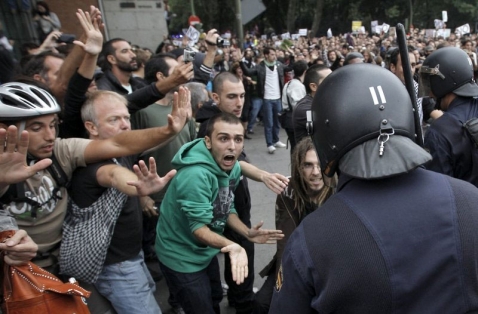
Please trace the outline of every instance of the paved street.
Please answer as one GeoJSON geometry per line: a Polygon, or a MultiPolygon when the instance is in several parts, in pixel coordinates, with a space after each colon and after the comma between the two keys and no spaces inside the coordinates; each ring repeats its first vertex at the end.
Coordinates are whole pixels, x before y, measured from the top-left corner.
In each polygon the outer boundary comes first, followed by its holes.
{"type": "MultiPolygon", "coordinates": [[[[290,153],[288,149],[284,148],[278,148],[274,154],[268,154],[263,132],[263,126],[256,125],[254,134],[250,136],[254,138],[250,140],[245,139],[245,150],[251,163],[264,170],[271,172],[277,172],[286,175],[290,175],[290,153]]],[[[252,223],[254,224],[262,220],[265,222],[264,228],[275,228],[274,215],[274,208],[276,195],[263,184],[249,180],[249,185],[252,201],[252,223]]],[[[275,245],[255,245],[255,282],[254,286],[258,288],[262,286],[264,280],[257,274],[265,266],[266,266],[275,253],[275,245]]],[[[157,283],[156,297],[164,314],[173,313],[167,301],[168,293],[168,289],[164,279],[157,283]]],[[[232,308],[228,307],[226,296],[221,303],[221,312],[226,314],[235,312],[232,308]]],[[[286,143],[286,136],[285,131],[281,128],[280,137],[282,142],[286,143]]],[[[222,258],[220,255],[220,264],[223,265],[222,258]]]]}

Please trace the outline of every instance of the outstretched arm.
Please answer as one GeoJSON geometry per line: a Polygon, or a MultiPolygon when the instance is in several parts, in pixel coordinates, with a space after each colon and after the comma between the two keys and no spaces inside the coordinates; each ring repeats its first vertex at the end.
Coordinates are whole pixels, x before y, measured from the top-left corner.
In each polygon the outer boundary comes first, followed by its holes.
{"type": "Polygon", "coordinates": [[[78,70],[79,74],[86,78],[91,79],[93,78],[95,72],[98,56],[102,49],[103,40],[103,36],[100,30],[101,22],[101,16],[96,16],[96,18],[92,18],[88,12],[78,9],[76,15],[84,31],[84,35],[86,38],[85,42],[76,39],[73,43],[81,48],[85,53],[81,64],[78,70]]]}
{"type": "Polygon", "coordinates": [[[84,42],[75,39],[74,44],[82,47],[85,53],[81,64],[76,73],[71,78],[66,93],[64,101],[63,121],[60,126],[60,135],[62,138],[75,137],[83,137],[85,133],[85,129],[81,117],[81,108],[86,99],[86,94],[93,78],[95,72],[98,56],[102,49],[103,39],[99,23],[99,18],[92,20],[89,13],[79,9],[76,14],[80,23],[82,26],[86,36],[86,41],[84,42]]]}
{"type": "Polygon", "coordinates": [[[205,225],[200,228],[195,230],[193,234],[200,242],[212,247],[217,248],[221,248],[221,252],[225,253],[229,253],[231,261],[231,268],[233,280],[238,284],[243,283],[245,278],[247,278],[248,274],[248,262],[247,255],[244,249],[238,244],[231,241],[223,236],[216,233],[212,231],[205,225]]]}
{"type": "Polygon", "coordinates": [[[244,161],[240,161],[241,171],[246,177],[255,181],[262,182],[272,191],[277,194],[280,194],[287,186],[289,182],[288,178],[280,174],[276,173],[270,173],[266,171],[260,169],[253,165],[249,163],[244,161]]]}
{"type": "MultiPolygon", "coordinates": [[[[80,65],[83,59],[85,53],[82,47],[75,45],[75,46],[65,59],[59,71],[57,79],[55,84],[51,88],[52,93],[60,102],[64,102],[63,101],[69,81],[72,76],[80,65]]],[[[90,6],[90,16],[92,21],[97,20],[101,28],[102,25],[101,20],[101,13],[99,9],[93,6],[90,6]]],[[[85,42],[86,38],[86,34],[83,34],[80,39],[80,41],[85,42]]]]}
{"type": "Polygon", "coordinates": [[[134,167],[134,173],[126,168],[116,164],[108,164],[97,169],[96,176],[97,180],[100,185],[104,187],[113,187],[130,196],[145,196],[162,190],[164,187],[174,175],[176,171],[174,170],[168,173],[162,179],[157,173],[154,158],[150,158],[149,162],[150,166],[150,170],[143,161],[139,161],[139,166],[135,165],[134,167]]]}
{"type": "Polygon", "coordinates": [[[29,140],[29,136],[27,131],[23,131],[19,138],[17,127],[12,125],[6,130],[0,128],[0,147],[4,147],[0,151],[0,196],[4,193],[9,185],[24,181],[35,174],[35,173],[48,167],[51,163],[51,159],[43,159],[31,166],[27,166],[26,160],[29,140]]]}
{"type": "Polygon", "coordinates": [[[189,81],[193,76],[193,67],[192,63],[187,63],[189,64],[178,65],[169,76],[156,82],[137,90],[125,96],[128,101],[128,109],[131,115],[132,114],[150,105],[158,100],[163,98],[169,91],[189,81]]]}
{"type": "Polygon", "coordinates": [[[175,175],[177,171],[173,169],[170,171],[162,178],[157,174],[157,170],[155,160],[152,156],[149,159],[149,170],[148,168],[143,160],[139,160],[139,165],[134,165],[133,169],[137,177],[137,181],[128,181],[127,184],[136,188],[139,196],[144,196],[161,191],[175,175]]]}
{"type": "Polygon", "coordinates": [[[281,230],[277,230],[261,229],[262,225],[265,223],[261,222],[249,229],[238,217],[236,214],[230,214],[227,221],[227,225],[231,228],[238,233],[242,235],[250,241],[255,243],[264,244],[273,244],[284,237],[281,230]]]}

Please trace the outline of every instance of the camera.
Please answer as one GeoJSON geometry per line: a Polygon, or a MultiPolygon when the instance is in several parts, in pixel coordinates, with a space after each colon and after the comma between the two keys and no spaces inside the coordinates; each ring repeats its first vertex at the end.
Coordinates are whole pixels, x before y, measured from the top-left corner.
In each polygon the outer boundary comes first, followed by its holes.
{"type": "Polygon", "coordinates": [[[76,38],[77,37],[73,34],[63,34],[59,36],[59,37],[56,41],[59,43],[73,43],[73,42],[76,38]]]}
{"type": "Polygon", "coordinates": [[[185,50],[184,48],[183,59],[184,63],[186,63],[194,61],[195,55],[198,52],[191,48],[186,48],[185,50]]]}
{"type": "Polygon", "coordinates": [[[228,47],[230,46],[230,41],[228,39],[224,39],[220,37],[218,37],[216,43],[219,48],[228,47]]]}

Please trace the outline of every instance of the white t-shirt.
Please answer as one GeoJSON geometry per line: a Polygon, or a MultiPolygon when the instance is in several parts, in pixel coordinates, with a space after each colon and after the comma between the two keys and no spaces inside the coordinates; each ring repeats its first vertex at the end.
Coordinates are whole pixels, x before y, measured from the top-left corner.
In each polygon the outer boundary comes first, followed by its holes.
{"type": "Polygon", "coordinates": [[[287,83],[284,87],[282,93],[282,104],[283,110],[289,110],[288,101],[289,98],[290,105],[292,106],[292,109],[294,109],[298,101],[302,99],[302,98],[306,96],[306,90],[304,85],[300,80],[296,79],[293,79],[287,83]]]}

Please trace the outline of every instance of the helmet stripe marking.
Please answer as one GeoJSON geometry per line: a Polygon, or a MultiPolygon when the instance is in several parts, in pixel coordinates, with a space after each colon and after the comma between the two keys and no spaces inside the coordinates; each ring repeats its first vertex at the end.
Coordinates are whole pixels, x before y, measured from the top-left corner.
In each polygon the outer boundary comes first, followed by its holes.
{"type": "Polygon", "coordinates": [[[379,103],[376,92],[374,87],[369,87],[369,89],[373,99],[374,105],[378,105],[379,103]]]}
{"type": "Polygon", "coordinates": [[[377,87],[382,103],[385,104],[386,102],[386,100],[382,87],[380,86],[377,87]]]}

